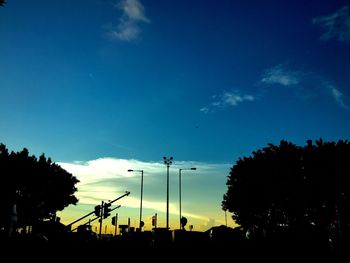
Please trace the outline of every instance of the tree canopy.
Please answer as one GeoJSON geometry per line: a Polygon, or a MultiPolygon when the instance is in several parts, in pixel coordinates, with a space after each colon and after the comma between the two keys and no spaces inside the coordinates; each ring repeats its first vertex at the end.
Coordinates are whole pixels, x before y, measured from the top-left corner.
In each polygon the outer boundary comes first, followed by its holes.
{"type": "Polygon", "coordinates": [[[0,144],[0,169],[1,173],[0,196],[0,226],[6,227],[14,205],[16,206],[18,220],[16,224],[20,227],[28,225],[32,225],[41,220],[50,218],[58,211],[71,204],[75,204],[79,201],[74,195],[76,189],[75,184],[79,182],[76,177],[66,171],[57,164],[52,162],[50,158],[46,158],[43,153],[38,159],[34,155],[30,156],[26,148],[19,152],[9,152],[4,144],[0,144]]]}
{"type": "Polygon", "coordinates": [[[288,227],[299,226],[305,224],[323,228],[328,228],[335,224],[340,228],[348,227],[350,222],[350,142],[342,140],[335,142],[325,142],[321,139],[313,143],[310,139],[304,147],[282,140],[278,146],[271,144],[264,148],[253,152],[252,156],[240,158],[232,168],[227,180],[228,189],[223,198],[222,208],[233,213],[233,219],[242,226],[247,228],[254,226],[268,227],[272,228],[283,225],[288,227]]]}

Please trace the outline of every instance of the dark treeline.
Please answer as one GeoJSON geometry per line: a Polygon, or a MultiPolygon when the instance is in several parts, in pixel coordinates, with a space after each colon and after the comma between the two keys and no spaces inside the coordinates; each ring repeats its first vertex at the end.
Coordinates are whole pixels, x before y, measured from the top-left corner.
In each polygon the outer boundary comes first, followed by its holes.
{"type": "Polygon", "coordinates": [[[247,237],[265,244],[271,241],[273,245],[277,244],[281,247],[291,247],[306,250],[313,248],[317,251],[343,249],[348,246],[350,238],[350,142],[342,140],[335,142],[325,142],[320,139],[314,143],[310,140],[302,147],[286,141],[281,141],[279,145],[270,144],[266,147],[253,152],[252,156],[240,158],[231,169],[227,182],[228,189],[222,204],[223,209],[233,213],[233,219],[246,231],[247,237]]]}
{"type": "Polygon", "coordinates": [[[33,155],[30,156],[28,150],[24,148],[21,152],[13,152],[10,153],[4,144],[0,144],[0,172],[1,176],[0,193],[0,232],[2,236],[10,236],[15,232],[20,229],[25,232],[29,229],[39,225],[46,219],[57,220],[56,216],[56,212],[63,209],[70,204],[76,204],[78,201],[74,194],[77,189],[74,185],[79,182],[74,176],[66,171],[43,154],[38,158],[33,155]]]}

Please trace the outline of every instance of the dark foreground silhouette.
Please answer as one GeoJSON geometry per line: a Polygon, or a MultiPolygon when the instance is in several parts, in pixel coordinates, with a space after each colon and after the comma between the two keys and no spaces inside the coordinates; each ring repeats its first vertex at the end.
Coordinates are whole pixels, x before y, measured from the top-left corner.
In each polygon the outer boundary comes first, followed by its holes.
{"type": "Polygon", "coordinates": [[[340,244],[335,248],[317,236],[303,235],[299,233],[284,233],[271,237],[264,237],[258,235],[247,237],[247,232],[240,228],[231,229],[221,225],[204,232],[176,230],[168,231],[161,229],[152,231],[138,232],[115,236],[106,235],[99,239],[97,235],[92,232],[88,233],[69,233],[52,235],[48,238],[43,235],[35,235],[31,234],[19,235],[8,238],[2,237],[1,243],[5,245],[2,256],[6,255],[16,259],[33,259],[37,261],[46,261],[50,259],[73,260],[87,259],[106,260],[120,259],[141,260],[149,260],[159,262],[178,260],[194,259],[207,260],[212,258],[219,259],[232,259],[243,258],[248,259],[263,258],[287,260],[293,258],[301,260],[307,258],[323,258],[336,259],[340,257],[349,258],[348,244],[340,244]]]}

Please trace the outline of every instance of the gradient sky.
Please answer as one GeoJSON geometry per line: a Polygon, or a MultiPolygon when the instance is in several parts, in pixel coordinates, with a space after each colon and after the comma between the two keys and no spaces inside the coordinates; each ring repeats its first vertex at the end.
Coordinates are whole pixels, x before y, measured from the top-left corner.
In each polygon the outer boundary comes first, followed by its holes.
{"type": "MultiPolygon", "coordinates": [[[[178,169],[196,166],[198,171],[183,171],[183,212],[195,229],[203,230],[212,225],[225,224],[224,215],[220,206],[229,169],[239,157],[250,155],[252,151],[283,139],[302,145],[308,140],[322,138],[326,140],[350,139],[350,2],[343,0],[244,1],[132,0],[49,0],[9,0],[0,10],[0,140],[11,150],[20,150],[25,146],[33,155],[44,153],[79,178],[79,206],[70,206],[59,215],[67,222],[89,211],[102,200],[114,199],[128,189],[132,194],[122,200],[119,211],[121,224],[125,224],[128,217],[137,224],[140,189],[140,173],[126,173],[127,169],[145,169],[144,210],[146,227],[150,228],[150,217],[158,211],[160,225],[165,221],[166,168],[162,162],[163,156],[174,156],[174,163],[170,170],[170,202],[171,226],[176,228],[178,219],[178,169]]],[[[229,214],[228,223],[234,225],[229,214]]]]}

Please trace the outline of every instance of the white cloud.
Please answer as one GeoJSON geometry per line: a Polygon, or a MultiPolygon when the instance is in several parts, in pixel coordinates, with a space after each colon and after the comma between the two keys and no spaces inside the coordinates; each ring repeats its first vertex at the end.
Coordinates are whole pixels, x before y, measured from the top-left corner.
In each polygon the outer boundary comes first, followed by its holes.
{"type": "MultiPolygon", "coordinates": [[[[98,204],[103,200],[112,200],[128,191],[132,193],[115,203],[128,208],[140,208],[140,186],[141,172],[128,172],[128,169],[139,170],[144,170],[143,208],[162,213],[166,213],[166,206],[164,201],[166,181],[166,166],[161,162],[144,162],[132,159],[100,158],[98,159],[84,162],[78,161],[70,163],[58,163],[61,167],[74,175],[80,181],[77,185],[78,190],[76,194],[79,202],[76,208],[87,205],[92,207],[98,204]]],[[[179,215],[178,202],[178,174],[179,168],[197,167],[197,171],[183,171],[182,178],[183,186],[186,192],[186,200],[194,199],[193,203],[183,200],[183,204],[187,207],[182,209],[182,214],[187,217],[204,222],[208,221],[212,214],[208,214],[207,210],[212,211],[221,210],[220,205],[222,200],[222,196],[226,190],[226,178],[229,172],[230,165],[226,164],[210,164],[198,162],[182,161],[175,161],[170,168],[170,193],[169,214],[174,215],[179,215]],[[216,193],[213,195],[208,195],[209,190],[216,193]],[[203,212],[197,210],[203,204],[203,212]],[[191,207],[195,207],[193,213],[191,207]],[[208,190],[203,185],[207,185],[208,190]],[[197,187],[200,183],[201,187],[197,187]]]]}
{"type": "Polygon", "coordinates": [[[350,43],[350,6],[345,5],[334,13],[329,15],[314,18],[312,23],[320,25],[323,28],[324,32],[321,37],[321,40],[326,41],[334,38],[341,42],[345,42],[350,43]]]}
{"type": "MultiPolygon", "coordinates": [[[[293,70],[287,68],[281,64],[266,70],[260,82],[269,85],[276,84],[284,86],[296,86],[291,90],[299,99],[311,99],[323,96],[330,98],[336,102],[338,106],[342,107],[343,109],[350,110],[350,108],[346,103],[346,97],[336,86],[332,84],[322,76],[311,72],[306,73],[301,71],[293,70]]],[[[234,99],[232,103],[236,102],[234,99]]]]}
{"type": "Polygon", "coordinates": [[[218,109],[221,108],[237,106],[237,105],[246,101],[254,101],[256,98],[254,96],[247,94],[243,94],[236,90],[234,91],[228,92],[224,92],[220,95],[214,95],[213,97],[214,101],[212,102],[207,106],[201,108],[200,111],[204,113],[214,112],[218,109]]]}
{"type": "Polygon", "coordinates": [[[339,106],[347,110],[350,110],[350,107],[346,105],[345,101],[344,103],[345,97],[341,91],[334,86],[329,84],[327,85],[330,91],[330,93],[333,98],[339,106]]]}
{"type": "Polygon", "coordinates": [[[223,95],[222,100],[222,104],[227,105],[236,106],[240,103],[244,101],[253,101],[254,99],[255,98],[251,95],[240,95],[240,94],[236,92],[234,93],[225,92],[223,95]]]}
{"type": "Polygon", "coordinates": [[[199,110],[204,113],[208,113],[209,112],[209,108],[207,107],[203,107],[199,110]]]}
{"type": "Polygon", "coordinates": [[[297,71],[293,71],[288,69],[281,64],[276,66],[265,71],[261,80],[259,80],[263,83],[268,84],[278,84],[283,86],[287,86],[296,85],[299,83],[301,75],[303,75],[301,73],[297,71]]]}
{"type": "Polygon", "coordinates": [[[118,160],[110,158],[103,158],[84,162],[62,163],[58,163],[65,169],[66,169],[74,175],[78,175],[78,179],[83,178],[85,184],[93,182],[97,180],[101,180],[113,178],[126,177],[130,177],[133,175],[127,172],[127,171],[132,163],[137,161],[130,160],[118,159],[118,160]],[[98,176],[95,175],[98,174],[98,176]]]}
{"type": "Polygon", "coordinates": [[[137,38],[140,32],[139,28],[138,27],[135,23],[128,21],[121,21],[119,25],[117,26],[117,30],[112,30],[110,33],[111,37],[122,41],[131,41],[137,38]]]}
{"type": "Polygon", "coordinates": [[[122,41],[131,41],[137,39],[141,31],[139,25],[141,23],[148,23],[151,21],[145,16],[145,11],[143,6],[139,0],[121,0],[116,6],[124,12],[119,20],[119,23],[115,29],[110,31],[110,34],[112,38],[122,41]]]}
{"type": "Polygon", "coordinates": [[[139,0],[123,0],[117,5],[124,13],[126,17],[130,20],[138,21],[149,22],[149,20],[145,15],[144,7],[143,6],[139,0]]]}

